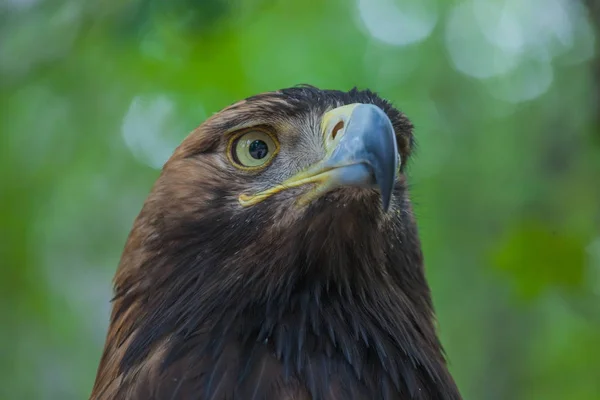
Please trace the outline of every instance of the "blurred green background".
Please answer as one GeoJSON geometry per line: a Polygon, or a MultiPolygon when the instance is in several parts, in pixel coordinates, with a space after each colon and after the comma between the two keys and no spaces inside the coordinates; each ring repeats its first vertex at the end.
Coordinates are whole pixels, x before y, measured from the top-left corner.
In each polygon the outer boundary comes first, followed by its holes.
{"type": "Polygon", "coordinates": [[[303,83],[334,89],[371,88],[390,100],[414,121],[419,149],[410,166],[410,178],[441,334],[454,376],[466,399],[600,400],[600,67],[598,56],[599,2],[571,0],[355,0],[351,1],[229,0],[0,0],[0,399],[85,399],[90,393],[107,329],[112,278],[129,229],[161,167],[177,144],[209,115],[248,95],[303,83]]]}

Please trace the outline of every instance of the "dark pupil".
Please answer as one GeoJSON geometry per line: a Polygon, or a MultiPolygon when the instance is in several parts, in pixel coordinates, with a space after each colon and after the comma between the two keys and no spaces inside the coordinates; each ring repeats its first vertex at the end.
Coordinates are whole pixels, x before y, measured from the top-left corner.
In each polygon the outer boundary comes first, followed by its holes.
{"type": "Polygon", "coordinates": [[[250,144],[249,149],[249,150],[251,157],[258,160],[264,158],[268,153],[268,147],[266,143],[264,141],[260,140],[255,140],[250,144]]]}

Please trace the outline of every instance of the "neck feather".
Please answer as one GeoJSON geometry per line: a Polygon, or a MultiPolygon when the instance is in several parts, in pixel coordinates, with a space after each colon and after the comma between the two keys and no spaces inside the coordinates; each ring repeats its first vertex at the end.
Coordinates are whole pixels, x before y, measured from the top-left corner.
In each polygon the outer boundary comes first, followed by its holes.
{"type": "Polygon", "coordinates": [[[335,370],[369,386],[387,385],[405,393],[416,393],[426,387],[453,391],[454,384],[447,371],[441,346],[435,332],[430,294],[424,275],[421,250],[415,226],[409,214],[398,212],[396,217],[383,222],[366,218],[362,223],[363,231],[349,235],[348,227],[320,221],[327,229],[293,237],[283,232],[273,232],[259,237],[243,234],[245,229],[261,230],[241,218],[230,232],[214,220],[204,221],[203,225],[179,223],[176,231],[164,230],[155,242],[145,240],[143,252],[150,254],[133,274],[134,269],[122,264],[116,282],[117,293],[112,323],[131,314],[128,309],[136,307],[135,317],[128,324],[128,331],[136,332],[121,361],[120,369],[125,370],[141,362],[156,343],[168,336],[174,345],[167,359],[173,362],[185,352],[195,351],[199,357],[207,352],[219,352],[228,340],[235,340],[250,349],[258,345],[266,345],[273,351],[288,373],[312,382],[317,378],[308,368],[316,358],[322,360],[328,372],[335,370]],[[198,332],[207,332],[209,338],[192,350],[183,343],[198,332]]]}

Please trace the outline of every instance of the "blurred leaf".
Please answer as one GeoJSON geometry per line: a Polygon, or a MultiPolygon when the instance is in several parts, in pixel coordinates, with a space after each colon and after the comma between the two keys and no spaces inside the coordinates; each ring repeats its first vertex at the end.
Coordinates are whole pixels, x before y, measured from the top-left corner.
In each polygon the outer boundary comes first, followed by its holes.
{"type": "Polygon", "coordinates": [[[586,259],[585,248],[586,242],[574,236],[569,232],[553,229],[539,222],[527,221],[509,229],[504,238],[500,240],[493,252],[492,257],[494,266],[509,275],[514,285],[520,294],[528,298],[536,296],[549,286],[557,286],[569,289],[574,289],[580,287],[583,279],[586,259]]]}
{"type": "Polygon", "coordinates": [[[126,35],[143,36],[153,30],[158,19],[167,19],[173,22],[171,27],[180,33],[191,31],[195,33],[208,33],[218,25],[231,10],[231,2],[223,0],[173,0],[169,1],[151,0],[134,0],[123,3],[112,18],[117,24],[116,32],[126,35]]]}

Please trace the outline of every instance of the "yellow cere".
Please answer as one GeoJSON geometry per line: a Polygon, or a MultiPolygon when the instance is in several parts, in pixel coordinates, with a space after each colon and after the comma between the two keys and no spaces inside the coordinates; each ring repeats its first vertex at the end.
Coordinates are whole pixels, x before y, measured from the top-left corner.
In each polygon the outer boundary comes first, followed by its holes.
{"type": "Polygon", "coordinates": [[[347,125],[348,125],[352,111],[360,104],[356,103],[342,106],[329,111],[323,115],[321,122],[321,131],[324,136],[325,146],[327,154],[331,153],[339,141],[342,135],[338,135],[333,132],[339,128],[342,132],[347,125]]]}

